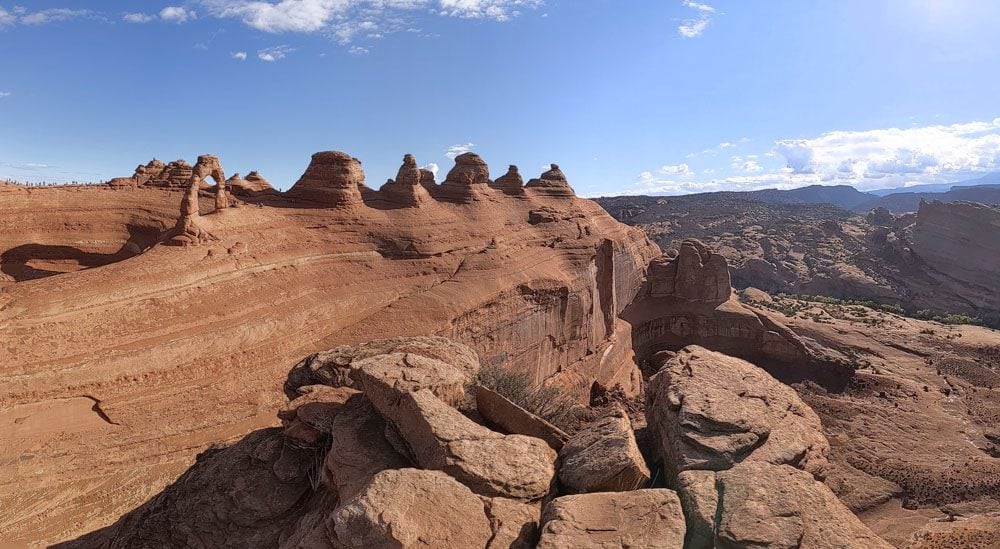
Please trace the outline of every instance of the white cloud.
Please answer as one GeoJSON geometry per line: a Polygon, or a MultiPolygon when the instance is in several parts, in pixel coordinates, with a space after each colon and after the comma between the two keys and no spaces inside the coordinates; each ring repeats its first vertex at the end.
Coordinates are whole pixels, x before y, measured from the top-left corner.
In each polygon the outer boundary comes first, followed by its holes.
{"type": "Polygon", "coordinates": [[[132,23],[141,24],[150,22],[156,19],[158,16],[149,14],[141,13],[125,13],[123,16],[123,20],[127,22],[132,23]]]}
{"type": "Polygon", "coordinates": [[[369,53],[369,50],[367,48],[360,46],[353,46],[347,51],[351,54],[358,55],[364,55],[369,53]]]}
{"type": "Polygon", "coordinates": [[[425,165],[426,166],[421,166],[421,169],[425,169],[433,173],[436,177],[440,170],[439,164],[431,162],[425,165]]]}
{"type": "MultiPolygon", "coordinates": [[[[54,22],[65,21],[80,17],[84,17],[91,14],[90,10],[82,9],[77,10],[64,8],[55,8],[51,9],[46,9],[21,15],[20,19],[21,23],[29,25],[39,25],[54,22]]],[[[16,6],[14,12],[19,13],[16,6]]]]}
{"type": "Polygon", "coordinates": [[[683,38],[687,39],[700,37],[711,22],[713,18],[717,13],[716,9],[710,5],[690,0],[683,0],[684,6],[697,12],[695,17],[683,20],[677,28],[678,34],[683,38]]]}
{"type": "Polygon", "coordinates": [[[258,59],[268,62],[273,62],[284,58],[291,52],[296,50],[286,45],[280,45],[273,47],[259,50],[257,55],[258,59]]]}
{"type": "Polygon", "coordinates": [[[187,8],[178,6],[169,6],[162,9],[159,14],[161,19],[178,23],[183,23],[197,18],[196,12],[187,8]]]}
{"type": "Polygon", "coordinates": [[[471,151],[475,147],[474,143],[469,142],[465,144],[458,144],[450,146],[446,151],[445,154],[448,158],[453,159],[460,155],[471,151]]]}
{"type": "Polygon", "coordinates": [[[663,166],[674,169],[641,172],[635,183],[637,189],[627,189],[624,194],[661,193],[678,194],[719,190],[751,190],[765,188],[789,189],[813,184],[828,185],[850,184],[862,190],[890,188],[923,183],[955,182],[974,178],[984,173],[1000,171],[1000,117],[990,121],[977,121],[948,125],[935,125],[855,131],[833,131],[811,138],[786,139],[777,141],[772,149],[764,154],[731,155],[728,164],[702,169],[703,177],[676,177],[682,171],[673,166],[663,166]],[[784,160],[784,167],[777,163],[779,157],[784,160]]]}
{"type": "Polygon", "coordinates": [[[0,98],[3,98],[11,96],[13,94],[10,92],[4,91],[0,91],[0,98]]]}
{"type": "Polygon", "coordinates": [[[731,142],[722,142],[718,145],[720,149],[733,148],[737,146],[737,145],[731,142]]]}
{"type": "Polygon", "coordinates": [[[247,59],[247,52],[243,51],[239,51],[241,52],[236,52],[231,54],[231,58],[241,61],[246,61],[247,59]]]}
{"type": "Polygon", "coordinates": [[[949,174],[985,172],[1000,170],[1000,117],[991,121],[904,128],[893,128],[859,131],[840,131],[830,132],[811,139],[787,139],[776,142],[774,151],[784,157],[788,169],[795,174],[817,175],[828,180],[852,182],[901,176],[924,176],[931,178],[949,174]]]}
{"type": "Polygon", "coordinates": [[[310,33],[322,31],[330,34],[342,43],[349,43],[355,36],[380,37],[385,33],[407,30],[404,15],[409,12],[421,12],[453,17],[507,21],[522,14],[522,10],[537,8],[544,4],[541,0],[201,0],[201,4],[215,17],[239,19],[252,28],[271,33],[294,32],[310,33]]]}
{"type": "Polygon", "coordinates": [[[690,168],[687,164],[681,163],[683,164],[671,165],[664,165],[657,170],[659,173],[669,175],[676,175],[689,176],[693,174],[690,168]]]}
{"type": "Polygon", "coordinates": [[[16,15],[0,7],[0,27],[16,24],[17,19],[16,15]]]}

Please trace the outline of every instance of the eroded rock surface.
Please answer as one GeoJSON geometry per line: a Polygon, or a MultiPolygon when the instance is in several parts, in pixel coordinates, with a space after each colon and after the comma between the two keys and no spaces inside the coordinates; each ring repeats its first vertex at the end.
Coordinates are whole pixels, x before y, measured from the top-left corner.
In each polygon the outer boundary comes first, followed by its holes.
{"type": "Polygon", "coordinates": [[[554,450],[559,451],[570,436],[542,418],[525,410],[505,397],[487,388],[477,385],[475,390],[477,410],[490,425],[508,433],[526,435],[544,440],[554,450]]]}
{"type": "Polygon", "coordinates": [[[623,408],[616,404],[605,409],[600,417],[585,425],[569,439],[559,452],[559,479],[563,487],[575,493],[628,491],[644,487],[650,481],[650,472],[636,443],[631,421],[623,408]]]}
{"type": "Polygon", "coordinates": [[[648,549],[683,548],[686,526],[679,499],[673,491],[665,489],[645,489],[628,492],[596,493],[559,497],[547,504],[543,510],[541,536],[538,549],[560,549],[569,547],[585,549],[610,549],[617,548],[648,549]]]}
{"type": "Polygon", "coordinates": [[[338,151],[327,151],[314,154],[308,168],[287,193],[291,196],[335,207],[346,207],[357,206],[363,204],[361,192],[365,180],[360,161],[346,153],[338,151]]]}
{"type": "Polygon", "coordinates": [[[753,364],[696,346],[688,346],[668,360],[650,381],[647,396],[646,411],[649,425],[655,435],[664,464],[675,473],[687,470],[725,470],[744,460],[791,465],[821,477],[827,464],[828,442],[823,434],[819,418],[793,391],[753,364]]]}
{"type": "Polygon", "coordinates": [[[328,521],[327,526],[336,547],[364,549],[426,547],[485,548],[493,534],[481,500],[467,488],[443,472],[410,469],[380,471],[358,495],[341,505],[328,521]]]}

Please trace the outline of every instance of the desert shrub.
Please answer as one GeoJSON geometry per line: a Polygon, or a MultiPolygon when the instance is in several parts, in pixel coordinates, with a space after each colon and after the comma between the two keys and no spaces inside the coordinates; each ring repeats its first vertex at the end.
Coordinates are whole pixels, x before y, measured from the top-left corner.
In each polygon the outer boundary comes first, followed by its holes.
{"type": "Polygon", "coordinates": [[[955,325],[965,324],[978,325],[982,323],[980,319],[969,315],[961,314],[950,314],[935,318],[935,320],[944,324],[955,325]]]}
{"type": "Polygon", "coordinates": [[[546,420],[568,433],[578,431],[580,419],[585,410],[572,396],[563,392],[557,387],[534,384],[529,374],[508,369],[495,365],[483,365],[476,378],[477,383],[503,396],[528,411],[546,420]]]}

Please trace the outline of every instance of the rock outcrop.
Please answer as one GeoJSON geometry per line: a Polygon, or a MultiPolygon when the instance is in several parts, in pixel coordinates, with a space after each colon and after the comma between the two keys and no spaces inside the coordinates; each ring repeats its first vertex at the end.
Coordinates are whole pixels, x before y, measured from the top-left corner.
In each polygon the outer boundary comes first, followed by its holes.
{"type": "Polygon", "coordinates": [[[506,174],[498,178],[494,181],[493,186],[507,194],[513,196],[522,196],[525,194],[524,189],[524,179],[520,174],[516,165],[510,165],[506,174]]]}
{"type": "Polygon", "coordinates": [[[408,355],[430,359],[430,363],[414,359],[412,368],[418,368],[423,365],[440,368],[447,376],[450,372],[453,380],[449,390],[453,392],[462,390],[461,385],[474,378],[480,367],[476,352],[467,346],[444,337],[434,336],[419,336],[370,341],[356,345],[345,345],[310,355],[296,364],[288,374],[284,386],[285,394],[290,398],[295,398],[300,387],[319,384],[335,387],[351,386],[355,383],[350,373],[364,360],[387,355],[408,355]],[[449,368],[442,368],[442,363],[449,368]],[[458,373],[451,373],[454,368],[458,373]]]}
{"type": "Polygon", "coordinates": [[[300,396],[291,401],[285,408],[278,412],[278,416],[282,421],[286,437],[295,439],[306,445],[319,446],[323,440],[332,433],[334,420],[345,403],[359,391],[342,387],[335,388],[322,385],[304,386],[299,389],[300,396]]]}
{"type": "Polygon", "coordinates": [[[273,192],[275,192],[275,190],[266,179],[261,176],[257,171],[252,171],[243,179],[238,172],[226,180],[226,185],[229,191],[236,196],[245,197],[254,197],[273,192]]]}
{"type": "Polygon", "coordinates": [[[440,199],[462,203],[466,203],[482,199],[490,191],[490,182],[488,166],[480,156],[471,152],[466,152],[455,157],[455,165],[448,173],[445,180],[437,189],[436,197],[440,199]]]}
{"type": "Polygon", "coordinates": [[[1000,319],[1000,279],[997,275],[1000,270],[1000,207],[966,202],[945,203],[935,202],[921,202],[912,231],[912,251],[937,272],[932,274],[944,288],[962,295],[975,309],[975,314],[991,319],[1000,319]]]}
{"type": "Polygon", "coordinates": [[[788,383],[809,380],[834,390],[842,390],[853,375],[851,368],[844,364],[830,361],[806,345],[802,339],[767,313],[756,311],[739,302],[729,286],[728,266],[723,256],[708,251],[698,240],[684,241],[677,256],[664,255],[650,263],[646,283],[639,296],[621,316],[633,326],[632,337],[636,355],[643,361],[649,361],[657,352],[665,350],[674,351],[692,343],[758,364],[783,381],[788,383]]]}
{"type": "Polygon", "coordinates": [[[786,465],[775,465],[762,462],[744,462],[731,469],[719,472],[691,471],[681,474],[682,498],[690,529],[686,549],[709,549],[715,547],[742,549],[765,547],[797,547],[817,549],[830,549],[848,547],[887,549],[893,547],[877,536],[843,505],[825,485],[814,480],[811,474],[786,465]]]}
{"type": "Polygon", "coordinates": [[[538,178],[530,180],[524,187],[532,189],[541,194],[550,196],[569,197],[576,196],[573,190],[569,185],[565,175],[556,164],[551,164],[549,170],[545,172],[538,178]]]}
{"type": "Polygon", "coordinates": [[[314,202],[327,206],[347,208],[363,204],[361,188],[364,187],[365,177],[360,161],[346,153],[338,151],[327,151],[314,154],[310,163],[305,172],[287,193],[291,197],[314,202]]]}
{"type": "Polygon", "coordinates": [[[650,472],[636,442],[631,422],[625,410],[619,405],[613,405],[604,410],[601,416],[583,427],[569,439],[559,452],[559,479],[562,486],[571,493],[632,491],[646,486],[650,480],[650,472]]]}
{"type": "Polygon", "coordinates": [[[385,199],[405,207],[416,206],[428,202],[431,198],[427,190],[421,183],[422,174],[413,155],[407,154],[404,158],[395,180],[390,180],[379,189],[385,199]]]}
{"type": "Polygon", "coordinates": [[[822,432],[820,420],[792,389],[782,384],[753,364],[696,346],[688,346],[668,360],[650,380],[647,396],[646,413],[660,453],[672,475],[687,470],[725,470],[744,460],[791,465],[821,477],[828,463],[829,444],[822,432]]]}
{"type": "Polygon", "coordinates": [[[595,493],[560,497],[547,504],[542,515],[542,529],[538,549],[559,549],[571,547],[585,549],[624,547],[634,549],[683,548],[686,528],[683,512],[677,496],[673,491],[665,489],[645,489],[628,492],[595,493]]]}

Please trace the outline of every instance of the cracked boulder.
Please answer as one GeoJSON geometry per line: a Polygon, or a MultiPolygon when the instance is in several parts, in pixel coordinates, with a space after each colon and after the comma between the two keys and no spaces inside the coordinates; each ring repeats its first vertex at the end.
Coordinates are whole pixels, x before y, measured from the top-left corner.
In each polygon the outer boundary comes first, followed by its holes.
{"type": "Polygon", "coordinates": [[[696,346],[688,346],[677,353],[651,378],[647,394],[646,417],[660,455],[671,477],[685,470],[725,470],[745,460],[775,464],[787,464],[821,477],[828,463],[829,444],[822,432],[819,418],[792,390],[749,362],[696,346]]]}
{"type": "Polygon", "coordinates": [[[533,549],[538,541],[538,525],[540,518],[540,508],[538,504],[528,504],[504,498],[484,498],[485,510],[493,532],[493,536],[486,549],[533,549]]]}
{"type": "Polygon", "coordinates": [[[477,424],[440,399],[430,390],[424,389],[408,392],[393,385],[391,380],[368,374],[366,369],[361,369],[359,377],[367,397],[398,435],[416,464],[422,468],[444,471],[464,484],[478,494],[490,497],[503,497],[525,501],[538,501],[549,493],[555,474],[556,453],[541,439],[519,435],[504,435],[477,424]]]}
{"type": "Polygon", "coordinates": [[[607,408],[602,415],[576,432],[562,448],[559,453],[559,480],[563,487],[574,493],[630,491],[644,486],[650,481],[650,472],[636,442],[631,422],[626,412],[618,403],[607,408]]]}
{"type": "Polygon", "coordinates": [[[644,489],[626,492],[597,493],[566,496],[554,499],[545,508],[542,514],[542,529],[538,549],[558,549],[570,547],[580,549],[610,549],[615,548],[646,549],[680,548],[684,546],[685,520],[677,495],[669,489],[644,489]]]}
{"type": "Polygon", "coordinates": [[[760,462],[745,462],[725,471],[685,471],[678,476],[678,484],[689,528],[686,549],[721,549],[779,548],[824,549],[845,548],[887,549],[893,547],[877,536],[843,505],[823,483],[817,481],[808,473],[787,465],[776,465],[760,462]]]}
{"type": "Polygon", "coordinates": [[[345,387],[331,387],[320,385],[299,387],[300,396],[291,401],[285,408],[278,412],[278,417],[282,420],[285,436],[300,441],[306,445],[315,446],[319,445],[324,438],[332,432],[332,427],[335,419],[347,400],[359,392],[345,387]]]}

